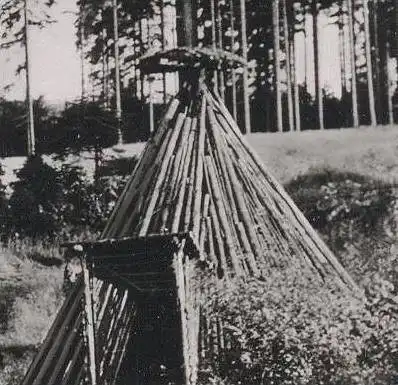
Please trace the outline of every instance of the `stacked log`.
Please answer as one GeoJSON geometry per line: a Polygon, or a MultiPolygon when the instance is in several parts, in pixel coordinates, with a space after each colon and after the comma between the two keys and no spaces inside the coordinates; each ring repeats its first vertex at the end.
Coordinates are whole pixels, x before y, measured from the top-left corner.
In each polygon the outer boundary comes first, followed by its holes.
{"type": "MultiPolygon", "coordinates": [[[[176,289],[179,301],[186,384],[195,384],[200,359],[222,359],[223,351],[229,347],[222,321],[207,313],[203,300],[209,296],[205,280],[197,279],[197,266],[206,266],[215,285],[229,285],[234,278],[254,277],[266,279],[271,270],[293,266],[299,276],[323,284],[324,280],[332,281],[343,290],[356,289],[354,282],[310,225],[281,186],[264,166],[246,142],[220,97],[201,83],[200,88],[184,87],[177,97],[171,101],[155,133],[149,141],[108,222],[100,239],[146,238],[156,234],[189,233],[197,249],[197,254],[185,250],[183,241],[179,251],[174,254],[173,262],[176,289]]],[[[62,308],[43,346],[25,378],[24,385],[55,384],[83,384],[94,364],[96,384],[111,384],[116,380],[136,316],[136,306],[133,296],[120,285],[98,279],[93,281],[93,331],[83,326],[89,309],[84,312],[84,284],[80,281],[62,308]],[[86,342],[94,335],[95,353],[90,356],[86,342]]]]}
{"type": "MultiPolygon", "coordinates": [[[[251,276],[266,279],[270,270],[294,266],[299,275],[321,284],[326,280],[334,281],[343,290],[355,288],[355,284],[294,204],[247,144],[220,97],[201,85],[198,91],[183,90],[175,103],[171,105],[157,132],[148,145],[119,202],[123,210],[117,210],[110,220],[104,233],[105,237],[145,236],[190,231],[199,251],[199,261],[215,268],[213,278],[228,284],[233,277],[243,277],[251,276]]],[[[181,323],[184,352],[186,383],[195,384],[199,359],[221,360],[226,345],[222,321],[206,313],[206,307],[202,305],[207,295],[203,287],[198,291],[190,256],[176,253],[174,264],[181,314],[181,323]]]]}
{"type": "Polygon", "coordinates": [[[355,284],[278,183],[264,167],[245,141],[238,128],[219,96],[210,92],[203,84],[197,92],[185,89],[170,106],[154,137],[149,142],[104,232],[103,237],[146,236],[150,234],[173,233],[191,231],[199,246],[203,258],[210,264],[215,264],[220,276],[226,277],[251,275],[267,277],[267,269],[289,265],[295,265],[300,273],[305,273],[321,282],[325,279],[333,279],[342,287],[355,287],[355,284]]]}

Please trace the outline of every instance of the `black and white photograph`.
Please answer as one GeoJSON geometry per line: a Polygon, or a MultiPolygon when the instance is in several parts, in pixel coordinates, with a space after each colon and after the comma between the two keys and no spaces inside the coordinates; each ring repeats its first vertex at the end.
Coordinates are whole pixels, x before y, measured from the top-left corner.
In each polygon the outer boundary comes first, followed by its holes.
{"type": "Polygon", "coordinates": [[[0,0],[0,385],[398,385],[398,0],[0,0]]]}

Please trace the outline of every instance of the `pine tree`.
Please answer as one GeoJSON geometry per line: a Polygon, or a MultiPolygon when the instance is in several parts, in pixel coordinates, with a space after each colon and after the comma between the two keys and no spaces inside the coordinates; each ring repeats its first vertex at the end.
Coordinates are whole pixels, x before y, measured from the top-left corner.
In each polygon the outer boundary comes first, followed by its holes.
{"type": "Polygon", "coordinates": [[[280,25],[279,0],[273,0],[273,22],[274,44],[274,74],[275,82],[276,98],[277,120],[277,127],[279,132],[283,132],[283,125],[282,104],[281,81],[280,55],[280,25]]]}
{"type": "Polygon", "coordinates": [[[35,135],[34,120],[33,101],[31,93],[31,74],[30,51],[30,30],[32,26],[42,28],[54,21],[47,11],[55,2],[55,0],[9,0],[0,5],[0,24],[2,28],[2,38],[5,42],[0,44],[0,48],[9,48],[17,44],[21,44],[24,47],[25,57],[24,63],[20,64],[17,69],[17,73],[25,69],[26,89],[26,104],[28,120],[27,129],[27,153],[30,156],[35,154],[35,135]]]}
{"type": "Polygon", "coordinates": [[[354,38],[355,40],[354,33],[354,23],[353,4],[353,0],[347,0],[347,7],[349,27],[349,34],[350,56],[350,61],[351,83],[352,109],[353,119],[353,127],[359,127],[358,101],[357,83],[356,64],[355,45],[354,38]]]}

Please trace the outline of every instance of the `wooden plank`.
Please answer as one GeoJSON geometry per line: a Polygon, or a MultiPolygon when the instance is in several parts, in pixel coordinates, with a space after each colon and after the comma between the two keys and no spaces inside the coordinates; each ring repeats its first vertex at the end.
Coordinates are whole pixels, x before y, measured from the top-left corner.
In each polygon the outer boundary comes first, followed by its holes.
{"type": "Polygon", "coordinates": [[[93,310],[93,302],[92,295],[91,280],[88,268],[86,263],[85,258],[82,258],[82,267],[84,283],[84,296],[85,302],[84,306],[85,310],[85,316],[86,320],[85,325],[85,334],[87,339],[88,347],[88,355],[89,373],[90,377],[91,385],[96,385],[97,383],[96,353],[95,352],[96,345],[95,338],[95,330],[93,310]]]}

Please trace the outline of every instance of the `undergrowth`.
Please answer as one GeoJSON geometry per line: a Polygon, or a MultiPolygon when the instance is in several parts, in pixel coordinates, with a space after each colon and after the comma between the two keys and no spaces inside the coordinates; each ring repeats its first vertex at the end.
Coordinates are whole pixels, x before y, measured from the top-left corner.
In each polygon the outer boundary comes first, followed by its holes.
{"type": "Polygon", "coordinates": [[[310,222],[319,232],[357,282],[363,294],[362,298],[338,290],[325,284],[321,287],[303,279],[294,270],[287,267],[285,271],[271,271],[265,283],[254,279],[244,283],[236,282],[220,292],[214,289],[205,302],[210,315],[221,317],[225,323],[225,336],[226,354],[214,356],[203,362],[199,375],[201,385],[212,383],[233,385],[246,384],[288,385],[390,385],[398,382],[398,243],[396,235],[397,225],[397,186],[391,185],[352,173],[342,173],[331,170],[323,170],[299,177],[288,184],[286,188],[310,222]]]}
{"type": "MultiPolygon", "coordinates": [[[[328,287],[309,286],[294,278],[292,271],[272,272],[266,282],[251,280],[243,285],[237,284],[209,299],[208,306],[212,313],[226,320],[227,336],[230,347],[226,354],[203,363],[200,374],[201,383],[286,385],[290,384],[327,385],[387,385],[398,382],[398,243],[396,239],[397,187],[352,173],[340,173],[329,169],[301,176],[289,183],[286,188],[310,222],[320,233],[358,283],[366,295],[366,301],[347,296],[328,287]]],[[[14,360],[3,350],[15,345],[37,346],[44,336],[62,301],[62,270],[63,256],[57,245],[66,238],[73,239],[80,236],[63,224],[64,212],[74,213],[75,207],[51,206],[63,232],[55,237],[30,240],[22,233],[15,232],[0,252],[0,264],[7,268],[0,276],[0,364],[0,384],[13,384],[27,367],[29,351],[14,360]]],[[[98,227],[114,204],[119,177],[109,176],[106,206],[88,197],[95,205],[79,206],[79,212],[86,213],[85,207],[94,208],[99,204],[88,223],[79,223],[80,229],[88,229],[83,238],[93,238],[98,227]],[[94,223],[95,231],[89,225],[94,223]]],[[[81,202],[80,197],[85,191],[85,185],[77,175],[73,189],[66,192],[73,202],[81,202]]]]}
{"type": "Polygon", "coordinates": [[[321,288],[297,277],[297,272],[288,268],[283,272],[271,272],[265,283],[254,279],[244,283],[233,282],[228,289],[218,293],[213,291],[207,299],[207,309],[213,317],[220,317],[224,323],[224,343],[227,348],[223,354],[216,354],[202,362],[199,374],[200,384],[219,384],[320,385],[390,385],[398,382],[398,300],[396,288],[385,280],[375,278],[369,286],[362,286],[367,292],[366,299],[340,292],[326,285],[321,288]]]}
{"type": "MultiPolygon", "coordinates": [[[[0,248],[0,264],[2,268],[0,274],[0,385],[19,384],[26,371],[35,351],[39,346],[53,321],[58,310],[63,301],[62,283],[63,279],[62,270],[56,266],[44,266],[26,257],[18,257],[5,248],[0,248]]],[[[27,254],[30,250],[25,244],[23,249],[27,254]]]]}
{"type": "Polygon", "coordinates": [[[298,177],[286,186],[287,190],[312,225],[323,237],[327,243],[355,279],[360,281],[365,274],[378,272],[388,279],[398,283],[398,275],[384,263],[394,253],[397,238],[398,186],[375,180],[353,173],[343,173],[332,170],[323,170],[298,177]]]}

